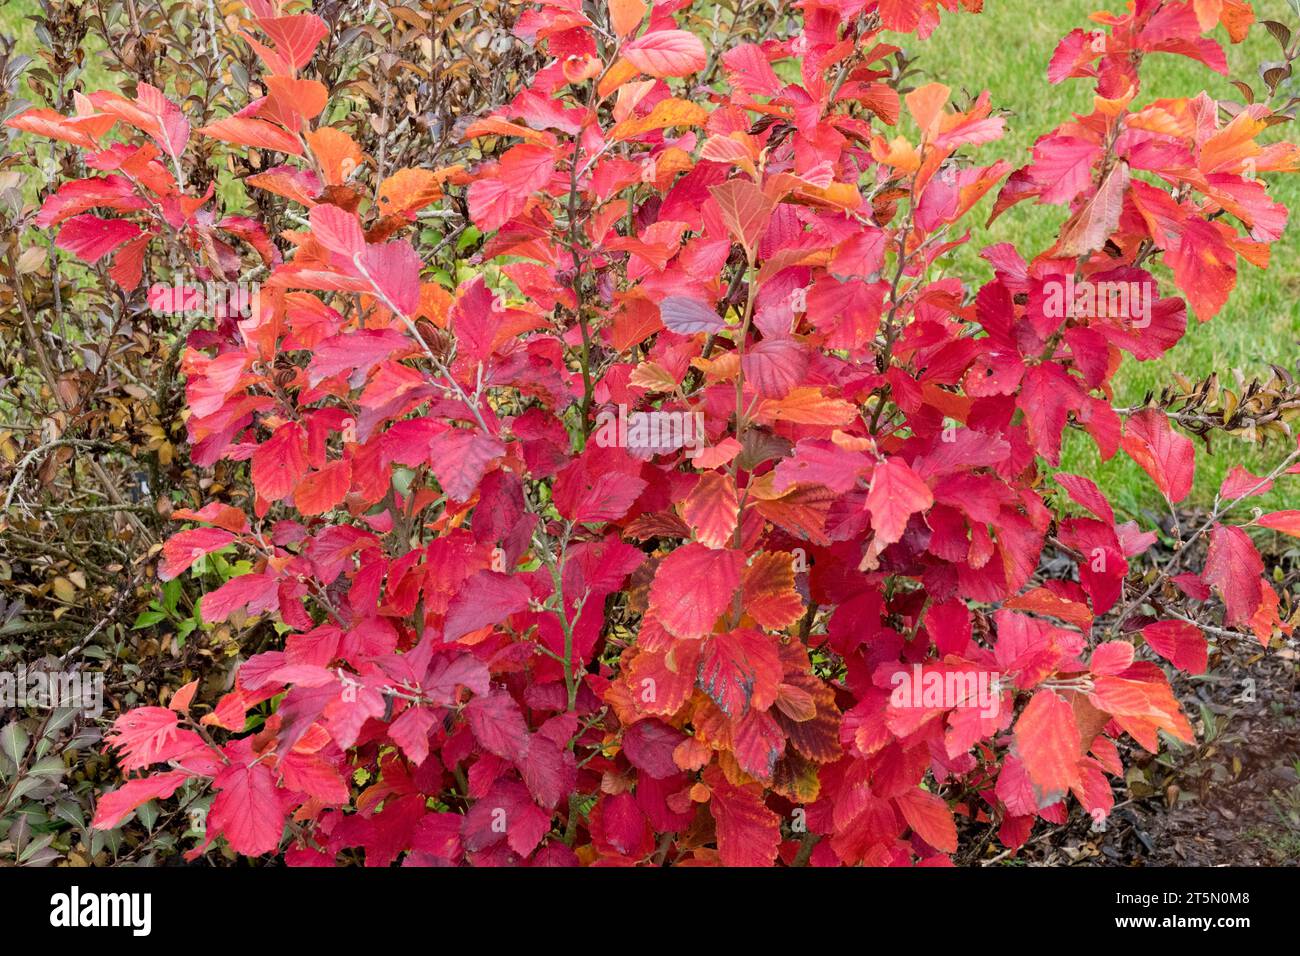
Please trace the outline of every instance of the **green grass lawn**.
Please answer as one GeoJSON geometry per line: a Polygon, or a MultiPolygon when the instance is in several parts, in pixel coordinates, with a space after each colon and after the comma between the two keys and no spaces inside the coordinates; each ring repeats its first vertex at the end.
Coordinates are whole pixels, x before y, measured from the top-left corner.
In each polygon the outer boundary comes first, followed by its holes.
{"type": "MultiPolygon", "coordinates": [[[[902,36],[897,42],[916,55],[926,78],[940,80],[959,94],[990,90],[994,106],[1008,110],[1006,138],[981,148],[975,155],[984,163],[1003,157],[1018,165],[1027,162],[1033,141],[1075,113],[1091,110],[1091,82],[1071,79],[1055,87],[1046,82],[1046,65],[1059,39],[1075,26],[1087,26],[1087,14],[1095,9],[1124,9],[1123,0],[986,0],[983,14],[945,15],[937,32],[925,42],[902,36]]],[[[1192,323],[1184,340],[1159,361],[1140,363],[1130,360],[1117,377],[1116,402],[1121,406],[1139,403],[1146,393],[1172,383],[1174,371],[1196,380],[1216,371],[1226,383],[1237,369],[1247,378],[1268,375],[1270,362],[1294,370],[1300,336],[1300,226],[1293,224],[1273,250],[1273,266],[1265,273],[1241,261],[1237,289],[1225,309],[1208,324],[1192,323]]],[[[975,227],[971,242],[953,257],[952,272],[974,279],[992,274],[977,252],[992,242],[1011,241],[1028,257],[1048,247],[1066,213],[1061,207],[1021,204],[1002,216],[991,228],[975,227]]],[[[1153,484],[1122,452],[1109,462],[1100,461],[1091,438],[1069,431],[1062,467],[1091,476],[1109,492],[1118,508],[1129,512],[1159,504],[1153,484]]],[[[1147,58],[1142,103],[1164,96],[1190,96],[1204,89],[1219,98],[1241,98],[1227,80],[1191,59],[1163,54],[1147,58]]],[[[1231,438],[1218,440],[1212,457],[1198,446],[1199,467],[1193,502],[1208,503],[1230,467],[1239,463],[1259,473],[1287,453],[1278,443],[1262,448],[1231,438]]],[[[1260,63],[1279,57],[1276,43],[1258,23],[1244,44],[1227,47],[1232,76],[1252,80],[1257,92],[1263,92],[1255,70],[1260,63]]],[[[20,50],[36,55],[39,42],[22,18],[37,9],[36,0],[0,0],[0,28],[21,35],[20,50]]],[[[1300,33],[1300,25],[1287,0],[1255,0],[1259,19],[1275,18],[1300,33]]],[[[1300,211],[1300,176],[1271,176],[1270,187],[1274,198],[1300,211]]],[[[80,83],[86,90],[99,88],[105,79],[96,57],[90,56],[80,83]]],[[[1296,506],[1286,486],[1259,504],[1272,507],[1296,506]]],[[[967,221],[973,226],[984,221],[994,198],[991,193],[967,221]]],[[[1300,128],[1288,124],[1268,131],[1277,138],[1300,137],[1300,128]]]]}
{"type": "MultiPolygon", "coordinates": [[[[1076,26],[1088,27],[1087,14],[1101,8],[1123,13],[1123,0],[986,0],[983,14],[946,16],[936,33],[923,44],[904,36],[899,45],[919,55],[918,64],[928,78],[948,84],[956,95],[990,90],[993,105],[1009,110],[1005,139],[982,147],[977,156],[984,163],[1002,157],[1019,166],[1029,161],[1033,142],[1075,113],[1091,112],[1092,88],[1090,80],[1068,80],[1054,87],[1046,81],[1046,67],[1059,39],[1076,26]]],[[[1237,368],[1248,378],[1269,376],[1269,362],[1295,370],[1300,328],[1300,174],[1269,176],[1270,194],[1293,210],[1293,220],[1282,240],[1274,245],[1272,265],[1266,273],[1239,261],[1239,280],[1232,298],[1218,316],[1203,325],[1191,318],[1187,336],[1159,361],[1139,363],[1129,359],[1116,378],[1116,405],[1139,404],[1147,392],[1171,384],[1174,371],[1196,380],[1216,371],[1227,384],[1237,368]]],[[[974,270],[992,275],[976,253],[989,243],[1010,241],[1028,257],[1048,247],[1067,214],[1063,207],[1025,204],[1014,207],[987,228],[975,228],[969,247],[958,255],[956,272],[969,276],[974,270]]],[[[1093,477],[1127,511],[1156,505],[1159,499],[1151,480],[1122,452],[1109,462],[1101,462],[1091,439],[1071,430],[1061,467],[1093,477]]],[[[1190,96],[1204,89],[1217,98],[1242,98],[1228,79],[1187,58],[1160,54],[1148,57],[1143,68],[1144,85],[1139,103],[1163,97],[1190,96]]],[[[1238,463],[1260,474],[1289,451],[1276,442],[1263,449],[1229,437],[1219,437],[1213,458],[1198,446],[1198,474],[1193,501],[1210,501],[1229,468],[1238,463]]],[[[1247,79],[1261,95],[1264,89],[1255,71],[1260,62],[1279,59],[1278,46],[1258,23],[1243,44],[1230,47],[1221,27],[1215,35],[1226,46],[1232,77],[1247,79]]],[[[1275,19],[1300,32],[1300,25],[1286,0],[1256,0],[1258,19],[1275,19]]],[[[1284,486],[1261,506],[1296,506],[1292,487],[1284,486]]],[[[1278,139],[1300,137],[1300,126],[1284,125],[1267,131],[1278,139]]],[[[971,218],[971,224],[985,221],[995,194],[989,194],[971,218]]],[[[1156,270],[1166,294],[1173,290],[1166,271],[1156,270]]]]}

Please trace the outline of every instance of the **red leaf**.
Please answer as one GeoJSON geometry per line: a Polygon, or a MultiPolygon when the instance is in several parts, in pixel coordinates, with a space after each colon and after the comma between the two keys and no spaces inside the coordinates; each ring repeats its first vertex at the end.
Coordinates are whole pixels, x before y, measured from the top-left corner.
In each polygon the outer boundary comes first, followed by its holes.
{"type": "Polygon", "coordinates": [[[669,632],[681,638],[700,638],[710,633],[719,616],[728,609],[741,580],[742,556],[736,551],[710,549],[698,543],[690,543],[676,550],[660,563],[650,590],[649,599],[650,609],[669,632]]]}
{"type": "Polygon", "coordinates": [[[724,866],[770,866],[775,859],[780,842],[780,818],[764,804],[761,788],[756,785],[740,787],[729,784],[719,770],[711,768],[704,779],[711,791],[709,809],[715,821],[719,856],[724,866]]]}
{"type": "Polygon", "coordinates": [[[411,346],[411,338],[396,329],[364,329],[330,337],[318,343],[314,349],[308,371],[308,381],[313,387],[325,379],[343,372],[359,372],[364,375],[378,363],[388,358],[398,351],[411,346]]]}
{"type": "Polygon", "coordinates": [[[465,848],[473,853],[499,843],[504,839],[511,850],[525,857],[532,852],[550,829],[551,814],[536,805],[523,785],[511,780],[499,779],[492,787],[488,794],[474,804],[463,819],[462,832],[465,848]]]}
{"type": "Polygon", "coordinates": [[[1102,674],[1111,675],[1121,673],[1126,670],[1132,664],[1134,656],[1134,648],[1131,643],[1121,640],[1104,642],[1095,648],[1089,662],[1089,669],[1095,674],[1102,674]]]}
{"type": "Polygon", "coordinates": [[[753,255],[773,213],[774,205],[759,186],[746,179],[736,178],[711,188],[710,192],[719,206],[723,222],[733,237],[740,243],[752,260],[753,255]]]}
{"type": "Polygon", "coordinates": [[[737,720],[751,709],[766,710],[775,702],[784,671],[774,640],[756,630],[743,630],[730,633],[715,635],[706,642],[699,665],[698,685],[727,716],[737,720]]]}
{"type": "Polygon", "coordinates": [[[259,446],[253,455],[251,474],[254,487],[261,498],[269,502],[274,502],[287,497],[307,470],[308,464],[305,447],[305,432],[297,422],[287,422],[279,427],[268,440],[259,446]]]}
{"type": "Polygon", "coordinates": [[[206,819],[211,834],[224,836],[233,851],[246,856],[255,856],[274,851],[278,848],[286,817],[273,772],[268,764],[260,762],[249,765],[236,764],[227,766],[214,780],[213,786],[218,791],[206,819]]]}
{"type": "Polygon", "coordinates": [[[139,83],[136,90],[137,98],[134,102],[111,93],[98,93],[90,95],[93,102],[106,113],[112,114],[149,135],[170,157],[177,158],[183,153],[190,137],[190,126],[179,106],[167,99],[161,91],[147,83],[139,83]]]}
{"type": "Polygon", "coordinates": [[[1187,298],[1199,321],[1204,322],[1215,316],[1222,308],[1235,285],[1237,273],[1236,253],[1229,245],[1215,223],[1191,216],[1184,224],[1178,245],[1165,253],[1165,260],[1173,271],[1175,283],[1187,298]]]}
{"type": "Polygon", "coordinates": [[[1097,677],[1088,699],[1098,710],[1111,715],[1123,729],[1133,735],[1145,749],[1154,750],[1157,746],[1156,730],[1163,730],[1178,739],[1188,743],[1192,742],[1194,735],[1163,674],[1156,670],[1157,680],[1146,681],[1109,676],[1097,677]]]}
{"type": "Polygon", "coordinates": [[[746,382],[754,387],[760,396],[766,398],[783,398],[802,380],[810,361],[809,353],[800,343],[792,339],[768,338],[747,347],[742,357],[741,362],[746,382]]]}
{"type": "Polygon", "coordinates": [[[505,452],[505,446],[499,441],[479,432],[460,429],[445,432],[430,442],[429,463],[432,471],[448,497],[456,501],[466,501],[470,499],[490,464],[505,452]]]}
{"type": "Polygon", "coordinates": [[[1091,185],[1093,164],[1101,155],[1100,145],[1090,140],[1068,135],[1053,134],[1042,138],[1033,146],[1034,162],[1029,171],[1035,181],[1041,185],[1041,202],[1057,204],[1068,204],[1091,185]]]}
{"type": "Polygon", "coordinates": [[[1094,482],[1084,477],[1067,473],[1057,473],[1055,477],[1056,482],[1064,488],[1074,502],[1089,510],[1102,521],[1109,525],[1115,525],[1115,516],[1110,503],[1094,482]]]}
{"type": "Polygon", "coordinates": [[[650,777],[661,779],[673,777],[680,772],[673,758],[673,750],[687,737],[683,732],[656,719],[643,719],[624,730],[622,742],[623,752],[633,766],[650,777]]]}
{"type": "Polygon", "coordinates": [[[327,463],[324,467],[305,476],[294,490],[294,501],[301,514],[309,516],[322,514],[332,509],[342,502],[350,487],[351,473],[351,464],[346,458],[327,463]]]}
{"type": "Polygon", "coordinates": [[[332,764],[318,753],[300,753],[295,751],[286,754],[278,765],[285,789],[313,798],[327,805],[338,806],[347,802],[349,794],[348,786],[332,764]]]}
{"type": "Polygon", "coordinates": [[[885,235],[882,229],[872,228],[857,232],[849,239],[837,246],[827,269],[835,276],[846,278],[857,278],[870,279],[881,270],[884,261],[885,235]]]}
{"type": "Polygon", "coordinates": [[[730,543],[737,525],[739,510],[739,498],[735,483],[728,475],[716,472],[705,472],[682,504],[682,516],[694,531],[699,542],[710,548],[724,548],[730,543]]]}
{"type": "Polygon", "coordinates": [[[1263,561],[1249,536],[1240,528],[1227,525],[1216,525],[1211,532],[1211,538],[1202,578],[1221,595],[1225,605],[1225,622],[1230,626],[1246,625],[1259,607],[1261,597],[1259,588],[1260,576],[1264,571],[1263,561]]]}
{"type": "Polygon", "coordinates": [[[661,321],[666,328],[678,334],[689,335],[701,332],[716,332],[724,326],[724,320],[714,309],[697,299],[685,296],[668,296],[659,303],[661,321]]]}
{"type": "Polygon", "coordinates": [[[1102,248],[1118,227],[1124,199],[1131,176],[1127,163],[1120,161],[1114,165],[1106,175],[1094,196],[1086,202],[1074,216],[1062,228],[1054,254],[1063,257],[1081,257],[1102,248]]]}
{"type": "Polygon", "coordinates": [[[532,195],[544,189],[550,181],[555,168],[555,152],[551,149],[540,145],[520,144],[507,151],[489,176],[477,180],[469,187],[468,196],[471,215],[476,225],[485,231],[497,230],[523,211],[532,195]]]}
{"type": "Polygon", "coordinates": [[[621,519],[648,485],[643,479],[627,472],[615,470],[600,470],[597,461],[581,458],[567,466],[558,476],[553,489],[553,500],[561,515],[577,524],[609,522],[621,519]]]}
{"type": "Polygon", "coordinates": [[[500,691],[485,697],[475,697],[463,709],[476,740],[484,749],[501,757],[514,761],[522,761],[529,750],[529,736],[528,729],[518,705],[508,692],[500,691]]]}
{"type": "Polygon", "coordinates": [[[1125,424],[1122,447],[1150,476],[1167,499],[1174,504],[1180,502],[1190,493],[1195,467],[1195,449],[1191,440],[1173,430],[1165,413],[1159,409],[1146,408],[1131,416],[1125,424]]]}
{"type": "Polygon", "coordinates": [[[388,737],[400,747],[415,766],[422,765],[428,757],[430,732],[439,722],[433,711],[426,707],[418,706],[410,706],[388,726],[388,737]]]}
{"type": "Polygon", "coordinates": [[[625,792],[617,794],[604,796],[597,804],[591,815],[591,835],[597,848],[608,854],[627,856],[643,856],[648,854],[654,846],[653,837],[648,824],[632,793],[625,792]]]}
{"type": "Polygon", "coordinates": [[[236,539],[230,532],[215,528],[198,528],[177,533],[168,539],[163,548],[163,561],[159,567],[159,578],[164,581],[173,579],[191,567],[196,560],[205,555],[221,549],[236,539]]]}
{"type": "Polygon", "coordinates": [[[443,641],[449,643],[489,625],[499,624],[511,615],[527,609],[531,595],[527,584],[520,578],[489,570],[480,570],[468,578],[451,600],[444,625],[443,641]]]}
{"type": "Polygon", "coordinates": [[[296,137],[280,127],[266,121],[250,117],[231,116],[201,128],[197,132],[215,139],[241,146],[272,150],[295,156],[303,156],[302,147],[296,137]]]}
{"type": "Polygon", "coordinates": [[[943,853],[954,853],[957,848],[957,832],[952,812],[945,801],[937,795],[918,789],[909,789],[896,798],[896,802],[909,826],[928,844],[943,853]]]}
{"type": "Polygon", "coordinates": [[[64,182],[54,193],[47,196],[35,221],[42,228],[48,228],[58,224],[71,217],[96,207],[110,208],[121,212],[147,208],[148,202],[137,195],[130,181],[123,176],[112,175],[104,177],[95,177],[64,182]]]}
{"type": "Polygon", "coordinates": [[[273,574],[255,574],[237,575],[214,591],[206,593],[201,600],[201,618],[208,623],[219,623],[225,621],[237,609],[247,609],[250,614],[261,613],[278,607],[277,580],[273,574]]]}
{"type": "Polygon", "coordinates": [[[311,235],[330,250],[349,259],[364,252],[366,247],[366,241],[357,216],[334,205],[322,203],[313,207],[310,212],[311,235]]]}
{"type": "Polygon", "coordinates": [[[119,826],[127,816],[140,806],[153,799],[170,797],[191,774],[184,770],[173,770],[143,778],[130,780],[118,789],[102,795],[98,800],[91,826],[96,829],[109,830],[119,826]]]}
{"type": "Polygon", "coordinates": [[[1190,623],[1178,620],[1154,622],[1142,628],[1143,637],[1151,648],[1180,669],[1192,674],[1203,674],[1207,668],[1207,642],[1200,629],[1190,623]]]}
{"type": "Polygon", "coordinates": [[[1295,537],[1300,537],[1300,510],[1284,510],[1264,515],[1256,520],[1257,525],[1295,537]]]}
{"type": "Polygon", "coordinates": [[[770,712],[750,708],[732,727],[732,750],[738,764],[745,772],[759,780],[768,781],[772,778],[778,761],[786,749],[786,736],[770,712]]]}
{"type": "Polygon", "coordinates": [[[547,809],[555,807],[576,785],[577,775],[576,761],[573,751],[537,733],[529,738],[526,755],[517,764],[521,776],[537,803],[547,809]]]}
{"type": "Polygon", "coordinates": [[[328,33],[328,28],[321,18],[313,14],[300,14],[291,16],[257,18],[255,22],[275,44],[276,51],[295,69],[300,69],[308,64],[320,42],[328,33]]]}
{"type": "Polygon", "coordinates": [[[99,149],[97,140],[115,125],[117,117],[98,113],[84,116],[68,117],[48,109],[30,109],[5,121],[4,126],[71,143],[89,150],[99,149]]]}
{"type": "Polygon", "coordinates": [[[117,718],[104,740],[118,752],[118,760],[124,770],[133,771],[174,759],[202,745],[201,739],[192,731],[184,730],[178,726],[178,714],[170,709],[159,707],[142,707],[131,710],[117,718]]]}
{"type": "Polygon", "coordinates": [[[900,458],[890,458],[877,465],[873,474],[866,502],[877,538],[883,543],[893,543],[900,539],[911,515],[929,509],[934,503],[933,494],[924,481],[900,458]]]}
{"type": "Polygon", "coordinates": [[[368,245],[365,250],[361,267],[373,287],[402,315],[411,316],[418,312],[420,305],[420,272],[423,266],[422,261],[409,242],[404,239],[377,245],[368,245]]]}
{"type": "Polygon", "coordinates": [[[1273,486],[1273,482],[1251,473],[1240,465],[1234,465],[1222,482],[1219,492],[1219,497],[1225,501],[1231,501],[1266,494],[1273,486]]]}
{"type": "Polygon", "coordinates": [[[1059,463],[1062,433],[1067,423],[1069,412],[1080,404],[1080,390],[1075,381],[1057,363],[1045,362],[1025,370],[1023,387],[1016,401],[1017,406],[1022,410],[1034,449],[1054,465],[1059,463]]]}
{"type": "Polygon", "coordinates": [[[103,219],[92,214],[82,214],[68,219],[61,229],[55,243],[56,247],[72,252],[78,259],[93,264],[105,255],[141,234],[141,229],[135,223],[121,219],[103,219]]]}
{"type": "Polygon", "coordinates": [[[1079,785],[1080,734],[1072,707],[1054,691],[1045,689],[1035,693],[1016,723],[1014,733],[1014,749],[1023,763],[1034,789],[1039,808],[1055,803],[1069,790],[1079,785]]]}

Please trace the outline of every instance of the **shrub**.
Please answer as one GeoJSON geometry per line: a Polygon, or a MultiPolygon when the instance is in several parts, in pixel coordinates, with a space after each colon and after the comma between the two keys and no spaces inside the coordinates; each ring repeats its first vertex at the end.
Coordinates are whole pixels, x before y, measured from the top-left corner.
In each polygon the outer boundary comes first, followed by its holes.
{"type": "Polygon", "coordinates": [[[192,681],[166,703],[122,714],[108,738],[131,781],[99,800],[94,826],[111,829],[146,801],[178,794],[205,812],[200,855],[217,839],[245,857],[282,851],[290,865],[364,864],[933,864],[993,827],[1006,847],[1023,845],[1037,819],[1063,822],[1069,800],[1100,821],[1108,814],[1125,736],[1146,750],[1194,736],[1161,665],[1204,671],[1207,629],[1221,639],[1269,642],[1291,631],[1291,611],[1269,583],[1250,526],[1300,536],[1300,511],[1227,520],[1300,461],[1294,450],[1267,476],[1233,471],[1204,523],[1152,565],[1156,530],[1118,521],[1104,491],[1086,477],[1056,472],[1065,429],[1086,432],[1103,456],[1131,455],[1173,507],[1190,493],[1196,449],[1161,405],[1117,412],[1107,386],[1122,359],[1153,360],[1225,305],[1241,259],[1262,267],[1287,218],[1258,175],[1296,170],[1297,148],[1255,140],[1278,116],[1268,104],[1140,98],[1140,66],[1153,53],[1190,57],[1226,73],[1214,27],[1239,42],[1253,18],[1247,3],[1144,0],[1062,40],[1047,78],[1093,80],[1094,108],[1041,137],[1027,166],[971,163],[962,150],[998,140],[1005,124],[985,95],[959,102],[938,82],[911,88],[905,60],[883,31],[929,35],[943,15],[979,9],[979,0],[805,3],[788,36],[711,48],[675,19],[690,3],[539,4],[519,16],[513,30],[550,58],[508,103],[466,126],[464,137],[503,148],[469,165],[385,169],[365,187],[366,153],[349,133],[320,122],[330,90],[304,74],[331,31],[319,16],[251,2],[267,97],[198,128],[156,87],[78,97],[75,115],[27,111],[8,125],[78,145],[99,175],[64,183],[41,210],[60,247],[89,263],[113,254],[112,277],[134,290],[145,250],[166,242],[202,279],[236,281],[241,242],[259,253],[267,270],[252,312],[191,335],[183,359],[190,454],[197,467],[247,461],[254,494],[247,509],[219,499],[170,515],[191,525],[165,542],[160,577],[246,562],[200,603],[206,623],[271,618],[283,643],[244,662],[234,687],[200,717],[192,681]],[[302,207],[302,229],[282,233],[287,255],[257,219],[224,215],[176,175],[203,137],[283,157],[246,181],[302,207]],[[975,288],[947,270],[973,207],[996,189],[993,216],[1027,199],[1064,208],[1051,249],[984,248],[995,277],[975,288]],[[415,224],[422,210],[463,205],[486,240],[448,286],[428,270],[415,224]],[[1068,557],[1067,573],[1044,570],[1051,555],[1068,557]]]}

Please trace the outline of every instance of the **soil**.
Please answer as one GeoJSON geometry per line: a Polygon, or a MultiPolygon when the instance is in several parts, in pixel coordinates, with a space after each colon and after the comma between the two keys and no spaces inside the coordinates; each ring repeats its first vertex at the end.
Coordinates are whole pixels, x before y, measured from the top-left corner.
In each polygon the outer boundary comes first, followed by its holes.
{"type": "MultiPolygon", "coordinates": [[[[1024,865],[1151,866],[1300,866],[1300,640],[1297,634],[1265,649],[1254,641],[1226,640],[1209,635],[1211,653],[1208,673],[1194,677],[1167,667],[1175,691],[1196,733],[1196,746],[1181,746],[1162,737],[1167,746],[1159,757],[1147,753],[1125,738],[1120,744],[1127,778],[1114,781],[1116,805],[1103,830],[1094,829],[1092,820],[1076,808],[1065,825],[1058,828],[1039,826],[1029,844],[1001,862],[1024,865]]],[[[1270,570],[1283,569],[1282,591],[1296,588],[1297,550],[1285,548],[1264,558],[1270,570]]]]}

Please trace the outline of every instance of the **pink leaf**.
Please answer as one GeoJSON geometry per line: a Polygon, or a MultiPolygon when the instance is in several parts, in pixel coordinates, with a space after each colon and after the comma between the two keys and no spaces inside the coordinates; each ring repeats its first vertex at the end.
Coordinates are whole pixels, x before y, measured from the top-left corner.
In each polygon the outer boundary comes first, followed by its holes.
{"type": "Polygon", "coordinates": [[[120,825],[127,816],[140,806],[151,800],[170,797],[191,774],[184,770],[173,770],[143,778],[130,780],[121,787],[99,798],[91,825],[94,829],[109,830],[120,825]]]}
{"type": "Polygon", "coordinates": [[[642,72],[657,78],[689,75],[703,68],[708,60],[703,44],[694,34],[681,30],[664,30],[647,34],[625,45],[622,49],[622,53],[630,63],[642,72]]]}

